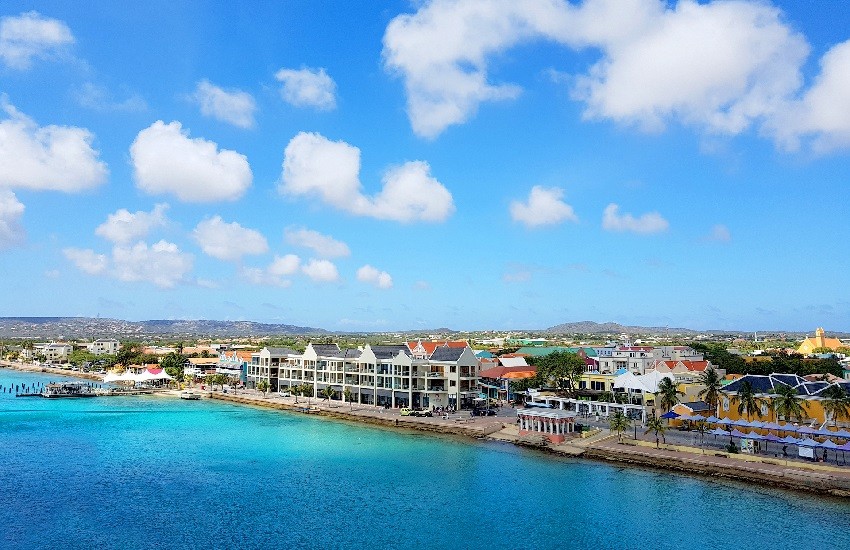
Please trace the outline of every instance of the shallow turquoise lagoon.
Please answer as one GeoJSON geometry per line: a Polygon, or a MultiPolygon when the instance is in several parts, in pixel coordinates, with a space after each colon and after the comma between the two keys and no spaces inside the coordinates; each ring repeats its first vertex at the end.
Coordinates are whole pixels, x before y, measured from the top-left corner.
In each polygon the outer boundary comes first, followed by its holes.
{"type": "MultiPolygon", "coordinates": [[[[470,442],[444,437],[402,433],[301,415],[259,410],[214,402],[142,397],[54,400],[19,398],[4,392],[0,397],[0,546],[11,548],[481,548],[772,548],[850,548],[850,504],[838,500],[594,463],[560,459],[506,445],[470,442]]],[[[0,369],[0,385],[43,382],[52,377],[0,369]]]]}

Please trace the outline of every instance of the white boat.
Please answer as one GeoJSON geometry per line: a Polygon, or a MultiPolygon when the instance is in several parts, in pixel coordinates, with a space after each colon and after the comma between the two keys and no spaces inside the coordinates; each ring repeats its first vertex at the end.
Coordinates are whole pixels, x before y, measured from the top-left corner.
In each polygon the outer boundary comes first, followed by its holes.
{"type": "Polygon", "coordinates": [[[192,400],[197,400],[201,399],[201,395],[190,390],[186,390],[180,393],[180,397],[181,399],[192,400]]]}

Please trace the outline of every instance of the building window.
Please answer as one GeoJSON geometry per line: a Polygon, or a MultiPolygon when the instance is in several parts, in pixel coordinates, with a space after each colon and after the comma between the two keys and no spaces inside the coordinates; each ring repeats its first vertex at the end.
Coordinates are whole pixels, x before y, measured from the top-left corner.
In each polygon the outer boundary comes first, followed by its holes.
{"type": "Polygon", "coordinates": [[[453,387],[457,385],[456,382],[457,381],[451,380],[450,382],[450,386],[453,387]]]}

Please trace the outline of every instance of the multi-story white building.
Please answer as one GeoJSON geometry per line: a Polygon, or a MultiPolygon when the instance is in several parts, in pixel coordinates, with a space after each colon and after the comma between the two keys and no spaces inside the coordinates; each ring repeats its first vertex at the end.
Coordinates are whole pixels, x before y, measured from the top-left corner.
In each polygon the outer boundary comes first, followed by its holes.
{"type": "Polygon", "coordinates": [[[597,358],[598,368],[598,373],[605,375],[616,375],[619,371],[642,375],[653,364],[656,359],[652,347],[644,346],[619,346],[612,350],[610,356],[601,356],[597,358]]]}
{"type": "Polygon", "coordinates": [[[351,400],[358,403],[377,405],[425,407],[467,407],[478,394],[479,362],[471,348],[439,345],[424,354],[420,345],[414,353],[409,345],[395,345],[367,346],[357,349],[341,349],[335,344],[314,344],[310,343],[302,354],[283,348],[264,348],[248,367],[247,384],[252,388],[261,380],[268,381],[272,392],[309,383],[312,387],[313,395],[317,398],[328,385],[335,391],[337,399],[341,399],[347,390],[351,395],[351,400]]]}
{"type": "Polygon", "coordinates": [[[40,355],[44,355],[45,361],[61,363],[67,361],[74,347],[67,343],[59,343],[51,342],[49,343],[38,343],[34,344],[31,350],[24,348],[21,352],[21,358],[26,361],[31,361],[40,355]]]}
{"type": "Polygon", "coordinates": [[[113,355],[117,354],[120,347],[120,341],[113,339],[99,339],[85,345],[89,353],[96,355],[104,355],[106,354],[113,355]]]}

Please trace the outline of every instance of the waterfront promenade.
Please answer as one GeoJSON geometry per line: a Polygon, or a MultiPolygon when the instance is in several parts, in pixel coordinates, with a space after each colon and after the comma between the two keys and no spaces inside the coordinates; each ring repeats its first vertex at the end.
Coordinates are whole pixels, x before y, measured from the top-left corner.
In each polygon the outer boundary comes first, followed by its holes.
{"type": "MultiPolygon", "coordinates": [[[[207,398],[244,405],[297,412],[347,421],[361,422],[388,428],[447,434],[479,439],[487,439],[536,448],[556,454],[660,469],[693,475],[718,477],[795,490],[803,490],[823,495],[850,497],[850,467],[810,462],[794,459],[787,461],[772,454],[750,455],[725,453],[707,437],[704,448],[693,446],[694,434],[668,431],[667,438],[672,442],[655,449],[654,434],[644,434],[639,426],[636,439],[633,432],[628,433],[621,444],[605,427],[605,420],[581,419],[585,423],[598,428],[596,434],[587,438],[573,437],[559,445],[551,445],[538,435],[520,436],[515,423],[517,410],[503,407],[497,416],[471,417],[467,411],[461,411],[447,416],[421,417],[400,416],[400,410],[331,400],[264,394],[255,390],[203,390],[192,388],[207,398]]],[[[6,363],[2,365],[19,370],[76,377],[82,374],[59,369],[6,363]]],[[[180,391],[172,390],[157,394],[177,397],[180,391]]],[[[99,380],[98,375],[90,374],[85,378],[99,380]]]]}

